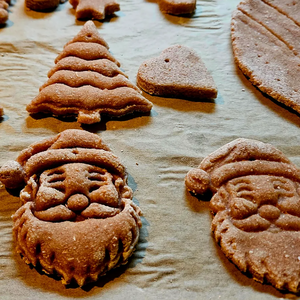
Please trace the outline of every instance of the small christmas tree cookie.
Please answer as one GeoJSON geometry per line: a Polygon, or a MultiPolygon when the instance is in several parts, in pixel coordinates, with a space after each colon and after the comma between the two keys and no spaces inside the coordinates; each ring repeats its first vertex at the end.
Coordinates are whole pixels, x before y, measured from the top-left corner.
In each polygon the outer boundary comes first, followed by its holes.
{"type": "Polygon", "coordinates": [[[77,121],[80,123],[91,124],[101,121],[101,114],[107,114],[113,116],[120,116],[137,111],[142,112],[149,112],[152,107],[152,103],[142,96],[139,88],[132,84],[128,79],[127,75],[122,72],[120,68],[120,64],[109,52],[107,43],[102,39],[92,21],[88,21],[76,37],[65,45],[64,49],[58,56],[55,61],[55,65],[48,73],[49,80],[41,87],[38,95],[31,102],[27,107],[27,111],[31,114],[42,113],[51,113],[54,115],[62,116],[77,115],[77,121]]]}

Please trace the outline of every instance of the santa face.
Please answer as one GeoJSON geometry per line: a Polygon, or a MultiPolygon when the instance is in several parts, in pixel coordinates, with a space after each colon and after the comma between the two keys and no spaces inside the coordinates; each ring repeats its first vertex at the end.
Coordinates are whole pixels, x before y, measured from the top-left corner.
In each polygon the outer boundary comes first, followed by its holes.
{"type": "Polygon", "coordinates": [[[292,230],[300,230],[300,197],[298,193],[299,184],[289,179],[283,177],[264,175],[255,176],[251,175],[233,179],[227,182],[223,189],[220,189],[213,198],[211,203],[213,207],[220,202],[220,198],[223,198],[222,202],[224,203],[231,218],[232,224],[244,231],[262,231],[267,230],[271,231],[292,230]],[[227,199],[223,199],[225,194],[227,199]]]}
{"type": "Polygon", "coordinates": [[[80,221],[90,218],[105,218],[114,216],[120,212],[121,208],[121,197],[120,193],[124,186],[123,180],[119,177],[110,173],[105,169],[91,165],[82,163],[73,163],[63,165],[53,169],[46,170],[40,175],[39,182],[34,193],[32,193],[31,199],[34,203],[34,214],[38,219],[46,221],[52,221],[56,222],[69,220],[80,221]]]}
{"type": "Polygon", "coordinates": [[[114,267],[127,262],[128,258],[131,256],[138,241],[140,221],[138,208],[132,202],[132,192],[126,183],[126,178],[113,174],[106,169],[83,163],[70,163],[42,172],[40,176],[34,175],[28,180],[26,186],[21,194],[22,198],[26,203],[19,208],[13,217],[14,225],[14,236],[17,243],[17,251],[22,254],[27,263],[32,263],[35,267],[38,263],[45,272],[50,274],[57,273],[61,275],[64,284],[68,284],[74,280],[81,286],[90,281],[96,281],[98,277],[114,267]]]}

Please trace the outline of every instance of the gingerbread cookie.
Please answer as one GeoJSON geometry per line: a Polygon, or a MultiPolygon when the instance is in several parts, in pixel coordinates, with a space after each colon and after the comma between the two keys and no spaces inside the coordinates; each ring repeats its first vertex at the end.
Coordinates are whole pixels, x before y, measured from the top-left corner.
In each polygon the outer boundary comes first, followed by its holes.
{"type": "Polygon", "coordinates": [[[121,10],[119,5],[116,1],[112,0],[69,0],[70,4],[72,5],[75,10],[75,14],[77,19],[86,19],[84,20],[91,19],[102,20],[106,18],[107,16],[111,16],[114,12],[121,10]]]}
{"type": "Polygon", "coordinates": [[[164,13],[175,15],[177,15],[190,14],[194,12],[196,8],[196,0],[159,0],[159,6],[160,10],[164,13]]]}
{"type": "Polygon", "coordinates": [[[0,118],[3,116],[4,112],[3,107],[0,106],[0,118]]]}
{"type": "Polygon", "coordinates": [[[8,17],[8,10],[10,1],[2,0],[0,0],[0,25],[5,24],[8,19],[9,15],[8,17]]]}
{"type": "Polygon", "coordinates": [[[20,198],[23,204],[13,216],[14,225],[13,230],[17,252],[21,254],[26,263],[41,267],[46,274],[58,274],[62,279],[63,284],[76,283],[80,286],[97,279],[113,268],[126,263],[133,252],[139,237],[139,228],[141,227],[140,210],[132,201],[132,191],[127,184],[127,175],[124,167],[119,160],[102,141],[97,135],[81,130],[67,130],[54,137],[33,144],[21,152],[16,161],[11,161],[0,168],[0,179],[4,185],[10,189],[26,185],[20,193],[20,198]]]}
{"type": "Polygon", "coordinates": [[[40,11],[42,12],[47,11],[51,11],[57,8],[60,3],[60,0],[25,0],[25,6],[29,9],[33,10],[34,11],[40,11]]]}
{"type": "Polygon", "coordinates": [[[157,57],[146,60],[139,68],[137,76],[137,85],[149,94],[167,97],[203,99],[208,98],[217,98],[217,89],[213,79],[209,73],[201,59],[194,50],[182,45],[175,45],[166,49],[157,57]]]}
{"type": "Polygon", "coordinates": [[[251,83],[257,87],[264,93],[300,113],[300,84],[298,78],[300,62],[300,48],[299,44],[300,32],[300,2],[288,0],[247,0],[241,2],[232,16],[231,29],[232,42],[234,57],[238,66],[251,83]]]}
{"type": "Polygon", "coordinates": [[[213,196],[210,202],[210,206],[213,213],[212,230],[214,236],[225,254],[241,271],[252,275],[255,280],[272,284],[275,288],[296,292],[300,291],[300,170],[285,157],[283,153],[271,145],[254,140],[244,139],[237,139],[214,152],[205,158],[197,168],[190,170],[186,176],[185,182],[188,190],[196,194],[203,194],[208,190],[212,192],[213,196]]]}
{"type": "Polygon", "coordinates": [[[88,20],[76,37],[66,44],[63,50],[55,60],[55,65],[48,73],[49,80],[41,87],[38,96],[27,106],[27,110],[30,114],[43,113],[50,113],[61,116],[77,115],[77,121],[81,123],[90,124],[101,121],[101,114],[107,114],[113,116],[120,116],[137,111],[142,112],[149,112],[152,108],[152,103],[142,96],[141,91],[129,81],[127,75],[123,73],[119,67],[120,63],[109,53],[107,43],[101,38],[93,22],[88,20]]]}

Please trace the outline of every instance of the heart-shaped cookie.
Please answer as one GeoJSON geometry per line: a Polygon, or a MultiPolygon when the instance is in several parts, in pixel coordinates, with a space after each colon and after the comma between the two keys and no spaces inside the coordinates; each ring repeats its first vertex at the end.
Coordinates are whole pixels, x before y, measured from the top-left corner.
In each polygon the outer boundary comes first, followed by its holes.
{"type": "Polygon", "coordinates": [[[179,98],[206,99],[204,98],[212,99],[217,97],[217,89],[212,76],[209,73],[206,67],[201,59],[194,50],[182,45],[175,45],[166,49],[157,57],[146,60],[139,68],[137,76],[137,83],[144,91],[150,94],[161,96],[179,98]]]}

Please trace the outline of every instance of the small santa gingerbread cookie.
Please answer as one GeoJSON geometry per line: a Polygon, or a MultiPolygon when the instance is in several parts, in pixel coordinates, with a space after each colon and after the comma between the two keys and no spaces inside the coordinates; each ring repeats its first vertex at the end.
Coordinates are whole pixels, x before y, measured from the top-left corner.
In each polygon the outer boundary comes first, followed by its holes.
{"type": "Polygon", "coordinates": [[[204,159],[198,167],[190,170],[186,176],[185,182],[188,190],[195,194],[202,194],[209,190],[214,194],[209,204],[213,214],[212,231],[216,240],[227,257],[243,272],[251,274],[255,280],[272,284],[275,288],[298,292],[300,288],[300,170],[285,157],[282,152],[271,145],[254,140],[244,139],[237,139],[214,152],[204,159]]]}
{"type": "Polygon", "coordinates": [[[13,232],[16,243],[16,249],[27,263],[36,266],[40,266],[46,274],[58,274],[62,279],[63,284],[77,283],[80,287],[96,279],[111,269],[126,263],[133,252],[138,241],[141,224],[140,210],[132,201],[132,190],[127,184],[127,175],[124,167],[119,160],[102,141],[97,135],[81,130],[66,130],[56,136],[31,145],[20,153],[16,161],[11,161],[2,166],[0,170],[0,181],[8,188],[24,187],[20,193],[20,198],[23,204],[13,216],[13,232]]]}

